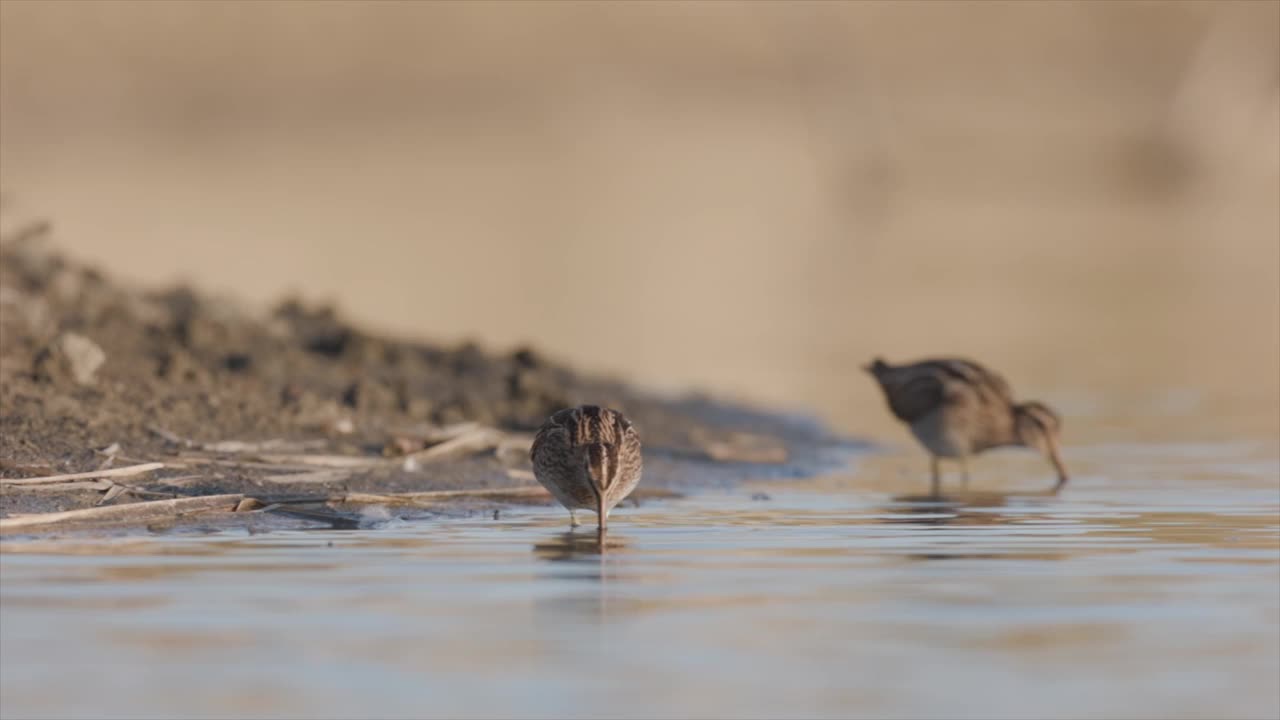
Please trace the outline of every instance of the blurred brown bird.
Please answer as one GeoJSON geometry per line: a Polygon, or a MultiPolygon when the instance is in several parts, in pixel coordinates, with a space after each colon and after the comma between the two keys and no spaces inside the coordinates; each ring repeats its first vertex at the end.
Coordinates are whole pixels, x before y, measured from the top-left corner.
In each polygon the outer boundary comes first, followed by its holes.
{"type": "Polygon", "coordinates": [[[642,468],[640,435],[630,421],[617,411],[591,404],[555,412],[541,427],[532,443],[531,454],[535,477],[570,513],[572,526],[577,526],[576,509],[587,509],[597,513],[601,531],[607,528],[607,519],[612,508],[631,493],[640,480],[642,468]]]}
{"type": "Polygon", "coordinates": [[[940,488],[940,458],[955,458],[960,461],[966,486],[969,478],[968,457],[988,449],[1004,446],[1024,446],[1037,450],[1051,462],[1059,475],[1055,491],[1067,483],[1068,475],[1059,454],[1061,420],[1048,406],[1038,402],[1015,402],[1011,390],[1002,377],[974,362],[961,359],[933,359],[893,366],[877,358],[864,369],[875,377],[893,414],[908,425],[915,436],[931,455],[932,491],[936,496],[940,488]]]}

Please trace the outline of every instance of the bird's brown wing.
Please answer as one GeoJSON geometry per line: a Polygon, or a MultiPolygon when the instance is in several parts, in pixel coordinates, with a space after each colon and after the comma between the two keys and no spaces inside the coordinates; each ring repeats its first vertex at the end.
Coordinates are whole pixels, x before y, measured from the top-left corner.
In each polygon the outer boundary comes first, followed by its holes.
{"type": "Polygon", "coordinates": [[[952,382],[960,382],[973,390],[985,399],[1010,404],[1014,402],[1011,389],[1003,377],[977,363],[964,359],[952,358],[930,361],[921,364],[933,365],[952,382]]]}
{"type": "Polygon", "coordinates": [[[895,416],[904,422],[913,423],[938,409],[945,401],[946,393],[944,377],[936,368],[920,365],[913,365],[895,369],[880,378],[888,405],[895,416]]]}
{"type": "Polygon", "coordinates": [[[876,374],[883,388],[889,407],[895,416],[904,422],[913,423],[947,404],[961,404],[975,401],[984,404],[1012,403],[1012,398],[1009,386],[1000,376],[973,362],[961,359],[935,359],[886,369],[876,374]]]}
{"type": "Polygon", "coordinates": [[[551,419],[544,423],[535,436],[530,449],[530,459],[536,466],[544,462],[550,457],[560,453],[564,453],[572,447],[572,440],[567,428],[551,419]]]}
{"type": "Polygon", "coordinates": [[[642,469],[642,442],[638,430],[628,421],[624,420],[624,431],[622,436],[620,461],[622,471],[629,477],[638,476],[642,469]]]}

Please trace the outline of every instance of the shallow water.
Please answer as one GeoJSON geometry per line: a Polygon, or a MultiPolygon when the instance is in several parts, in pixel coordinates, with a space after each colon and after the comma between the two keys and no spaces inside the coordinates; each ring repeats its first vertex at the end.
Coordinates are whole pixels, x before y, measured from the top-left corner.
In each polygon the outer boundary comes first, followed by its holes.
{"type": "Polygon", "coordinates": [[[394,521],[364,530],[168,536],[6,544],[0,559],[0,689],[5,717],[217,717],[226,715],[341,717],[1276,717],[1280,710],[1280,464],[1273,444],[1230,443],[1189,446],[1114,444],[1074,449],[1075,479],[1059,497],[1040,492],[1052,482],[1046,469],[1020,454],[986,457],[970,490],[930,502],[915,454],[864,456],[846,476],[716,491],[618,511],[602,550],[592,531],[568,534],[560,509],[530,508],[453,521],[394,521]]]}

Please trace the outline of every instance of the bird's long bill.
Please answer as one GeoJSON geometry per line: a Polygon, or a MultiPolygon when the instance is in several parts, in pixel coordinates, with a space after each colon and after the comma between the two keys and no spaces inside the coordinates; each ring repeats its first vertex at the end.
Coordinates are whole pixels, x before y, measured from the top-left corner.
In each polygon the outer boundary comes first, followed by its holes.
{"type": "Polygon", "coordinates": [[[1053,465],[1058,475],[1058,481],[1055,490],[1061,489],[1067,482],[1069,478],[1067,471],[1061,457],[1059,445],[1056,439],[1050,438],[1048,444],[1048,458],[1053,465]]]}
{"type": "MultiPolygon", "coordinates": [[[[599,522],[599,527],[604,528],[607,522],[606,513],[606,499],[611,479],[610,447],[615,447],[601,443],[593,443],[586,446],[586,465],[587,479],[591,486],[591,490],[595,497],[599,522]]],[[[616,472],[616,451],[613,457],[612,467],[616,472]]]]}

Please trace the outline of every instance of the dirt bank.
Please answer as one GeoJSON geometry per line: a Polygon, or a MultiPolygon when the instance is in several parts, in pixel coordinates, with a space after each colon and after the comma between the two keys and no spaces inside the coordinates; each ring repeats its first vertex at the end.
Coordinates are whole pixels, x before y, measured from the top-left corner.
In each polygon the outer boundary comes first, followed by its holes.
{"type": "MultiPolygon", "coordinates": [[[[541,502],[526,459],[531,434],[548,414],[564,406],[590,401],[623,409],[642,428],[646,443],[646,485],[653,493],[676,486],[703,485],[767,473],[805,474],[829,463],[842,446],[811,422],[695,398],[662,399],[617,382],[580,374],[527,347],[498,355],[471,344],[450,347],[378,336],[346,322],[334,309],[287,298],[264,316],[185,286],[157,290],[130,287],[54,251],[48,223],[32,223],[0,237],[0,478],[14,479],[76,474],[81,476],[4,486],[0,510],[5,517],[198,496],[242,496],[241,510],[277,506],[297,517],[301,506],[342,517],[347,505],[384,501],[390,507],[438,508],[456,505],[457,495],[403,496],[407,493],[514,488],[515,495],[468,497],[486,504],[516,500],[541,502]],[[164,465],[113,475],[82,475],[153,463],[164,465]]],[[[97,512],[86,520],[138,525],[141,514],[97,512]]]]}

